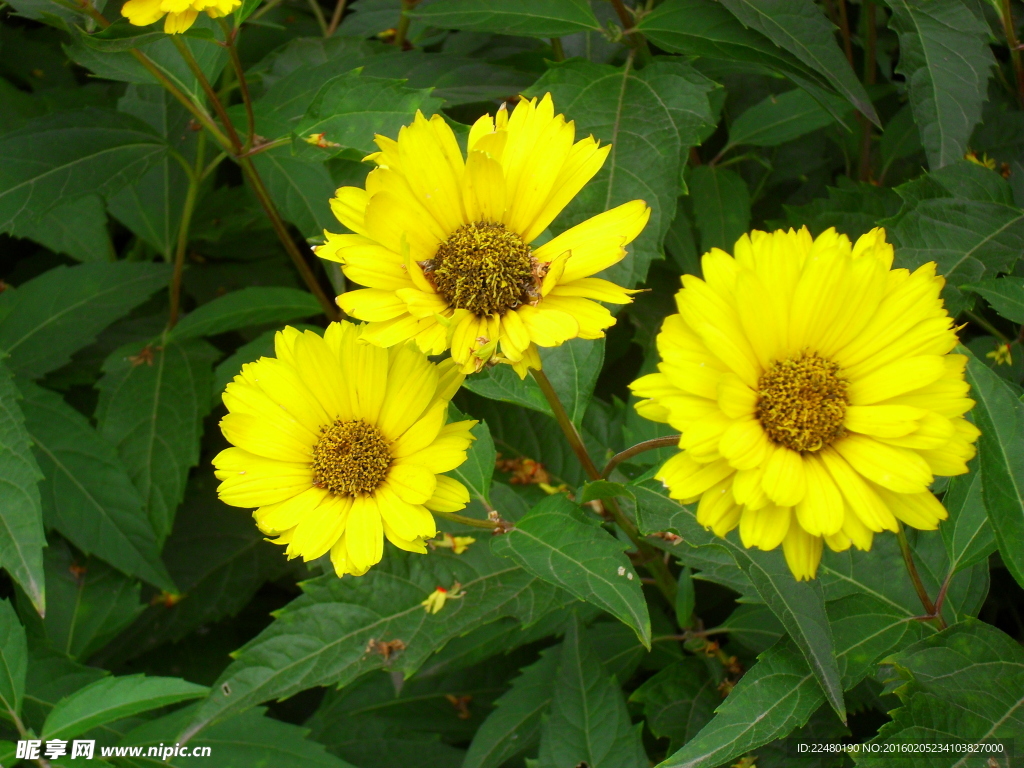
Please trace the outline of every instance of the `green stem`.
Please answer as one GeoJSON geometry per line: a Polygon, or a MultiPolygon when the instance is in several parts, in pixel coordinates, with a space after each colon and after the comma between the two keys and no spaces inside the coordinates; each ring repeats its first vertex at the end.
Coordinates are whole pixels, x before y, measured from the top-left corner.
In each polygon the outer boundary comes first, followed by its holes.
{"type": "Polygon", "coordinates": [[[265,211],[279,239],[286,250],[307,287],[317,299],[329,320],[336,321],[341,319],[340,311],[324,291],[308,263],[288,231],[286,224],[281,218],[250,157],[239,157],[238,161],[244,174],[265,211]]]}
{"type": "MultiPolygon", "coordinates": [[[[603,503],[616,523],[627,535],[643,558],[645,566],[654,578],[658,587],[670,604],[674,605],[677,584],[666,563],[662,560],[660,551],[642,539],[634,523],[623,513],[616,500],[607,498],[603,503]]],[[[555,418],[574,452],[591,480],[601,479],[602,475],[591,458],[575,425],[569,417],[557,394],[543,370],[531,368],[531,373],[548,402],[555,418]]]]}
{"type": "Polygon", "coordinates": [[[237,155],[241,151],[242,143],[233,124],[229,118],[223,103],[217,95],[209,81],[196,60],[187,44],[177,35],[170,35],[172,42],[200,85],[213,107],[216,114],[225,128],[233,154],[237,155]]]}
{"type": "Polygon", "coordinates": [[[337,0],[335,8],[332,17],[324,37],[331,37],[337,29],[341,21],[347,4],[347,0],[337,0]]]}
{"type": "Polygon", "coordinates": [[[1015,30],[1010,0],[1001,0],[1001,14],[1004,31],[1009,49],[1017,87],[1017,96],[1021,106],[1024,106],[1024,67],[1015,30]]]}
{"type": "MultiPolygon", "coordinates": [[[[242,152],[248,151],[252,146],[255,138],[255,121],[252,101],[244,69],[241,63],[237,47],[237,42],[238,29],[230,26],[224,18],[217,18],[225,35],[225,43],[239,85],[240,93],[246,111],[247,123],[247,137],[242,152]]],[[[311,0],[315,4],[317,0],[311,0]]]]}
{"type": "Polygon", "coordinates": [[[565,54],[562,42],[560,37],[552,37],[550,41],[551,43],[553,57],[556,62],[560,62],[565,60],[565,54]]]}
{"type": "Polygon", "coordinates": [[[854,65],[852,49],[850,31],[847,11],[846,0],[838,0],[838,4],[840,27],[843,43],[844,53],[851,67],[854,65]]]}
{"type": "Polygon", "coordinates": [[[419,0],[401,0],[401,14],[397,28],[394,43],[399,50],[403,50],[405,45],[411,20],[408,14],[409,11],[415,8],[419,0]]]}
{"type": "Polygon", "coordinates": [[[508,523],[501,520],[496,521],[473,518],[455,513],[432,511],[432,514],[443,519],[460,524],[476,528],[485,529],[493,531],[504,531],[508,530],[508,523]]]}
{"type": "Polygon", "coordinates": [[[622,0],[610,0],[623,28],[625,40],[638,56],[641,64],[649,60],[651,55],[649,47],[646,40],[642,34],[634,30],[635,20],[633,16],[622,0]]]}
{"type": "Polygon", "coordinates": [[[654,450],[666,447],[673,447],[677,446],[681,435],[674,435],[650,439],[637,444],[617,454],[610,459],[605,468],[601,474],[602,478],[607,479],[615,468],[621,463],[636,455],[650,450],[654,450]]]}
{"type": "Polygon", "coordinates": [[[915,563],[911,549],[902,525],[898,522],[897,537],[902,556],[907,570],[919,599],[928,617],[935,619],[942,630],[946,627],[945,622],[941,615],[937,614],[936,607],[927,593],[915,563]]]}
{"type": "Polygon", "coordinates": [[[189,183],[180,220],[170,292],[170,305],[167,329],[172,329],[178,321],[180,312],[180,299],[184,261],[187,249],[191,219],[203,177],[203,169],[205,149],[205,134],[200,134],[197,141],[196,155],[194,167],[189,174],[189,183]]]}
{"type": "Polygon", "coordinates": [[[326,38],[328,35],[328,24],[320,6],[318,0],[308,0],[311,9],[316,19],[322,35],[326,38]]]}
{"type": "Polygon", "coordinates": [[[970,310],[966,310],[965,314],[972,319],[972,320],[990,333],[998,338],[1005,343],[1010,343],[1011,340],[984,317],[970,310]]]}

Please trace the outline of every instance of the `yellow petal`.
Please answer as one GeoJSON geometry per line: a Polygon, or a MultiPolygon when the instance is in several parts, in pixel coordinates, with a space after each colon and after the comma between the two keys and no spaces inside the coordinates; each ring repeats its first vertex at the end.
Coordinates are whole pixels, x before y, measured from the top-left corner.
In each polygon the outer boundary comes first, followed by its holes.
{"type": "Polygon", "coordinates": [[[804,464],[800,454],[782,446],[774,445],[765,465],[765,471],[762,483],[766,496],[780,506],[793,507],[802,500],[807,490],[807,482],[804,464]]]}
{"type": "Polygon", "coordinates": [[[945,371],[945,363],[940,355],[928,355],[903,359],[882,367],[873,372],[862,377],[851,379],[846,390],[851,405],[868,405],[892,398],[929,384],[940,378],[945,371]]]}
{"type": "Polygon", "coordinates": [[[709,463],[698,463],[686,453],[681,452],[667,461],[654,477],[669,488],[671,498],[680,499],[686,501],[695,499],[711,487],[735,472],[724,459],[709,463]]]}
{"type": "Polygon", "coordinates": [[[260,507],[253,514],[259,528],[264,533],[270,535],[279,534],[294,528],[308,514],[323,502],[331,493],[325,489],[310,486],[306,491],[281,502],[260,507]]]}
{"type": "Polygon", "coordinates": [[[820,561],[822,549],[822,538],[806,533],[800,525],[790,525],[783,543],[783,548],[786,561],[795,578],[799,581],[808,580],[815,578],[820,561]]]}
{"type": "Polygon", "coordinates": [[[310,488],[315,480],[309,463],[294,463],[265,458],[248,452],[241,448],[233,447],[221,451],[213,460],[217,478],[222,481],[218,489],[218,494],[222,501],[233,506],[252,508],[277,503],[293,497],[310,488]]]}
{"type": "Polygon", "coordinates": [[[836,533],[842,529],[845,505],[839,489],[818,456],[810,455],[802,457],[807,483],[807,490],[803,498],[795,507],[796,520],[809,533],[816,536],[828,536],[836,533]]]}
{"type": "Polygon", "coordinates": [[[456,512],[464,508],[470,502],[470,496],[468,491],[462,483],[445,475],[438,475],[436,479],[437,483],[434,493],[424,504],[429,510],[443,512],[456,512]]]}
{"type": "Polygon", "coordinates": [[[791,524],[792,509],[769,504],[757,510],[744,509],[739,523],[740,537],[744,547],[757,547],[765,551],[774,549],[783,542],[791,524]]]}
{"type": "Polygon", "coordinates": [[[895,493],[881,487],[875,487],[876,491],[893,514],[902,522],[914,528],[921,530],[937,530],[939,522],[947,518],[948,514],[944,507],[931,492],[925,491],[914,493],[895,493]]]}
{"type": "Polygon", "coordinates": [[[427,509],[419,503],[412,503],[403,498],[389,476],[388,482],[379,487],[375,493],[384,524],[400,539],[407,541],[430,538],[436,534],[436,526],[433,517],[427,509]]]}
{"type": "Polygon", "coordinates": [[[883,487],[901,493],[913,493],[923,491],[932,481],[932,475],[925,461],[916,453],[911,450],[887,445],[867,436],[850,434],[835,442],[833,446],[836,450],[855,470],[866,478],[883,487]]]}
{"type": "Polygon", "coordinates": [[[422,504],[432,496],[436,487],[435,474],[424,466],[406,462],[394,463],[388,471],[387,483],[401,499],[411,504],[422,504]]]}
{"type": "Polygon", "coordinates": [[[923,409],[899,405],[870,405],[868,406],[849,406],[846,411],[843,425],[847,430],[877,437],[898,437],[911,433],[918,427],[918,422],[928,413],[923,409]]]}
{"type": "Polygon", "coordinates": [[[383,552],[383,529],[381,517],[377,502],[372,496],[358,495],[353,498],[345,531],[346,546],[351,564],[354,568],[364,571],[381,560],[383,552]]]}

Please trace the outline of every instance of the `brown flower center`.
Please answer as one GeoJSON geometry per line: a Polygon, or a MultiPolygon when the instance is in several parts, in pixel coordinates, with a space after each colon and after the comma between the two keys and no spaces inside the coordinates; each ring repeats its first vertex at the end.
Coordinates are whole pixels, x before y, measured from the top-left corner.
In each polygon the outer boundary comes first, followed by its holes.
{"type": "Polygon", "coordinates": [[[439,246],[434,259],[420,264],[438,291],[452,307],[468,310],[480,316],[499,315],[522,304],[535,302],[539,296],[539,288],[547,269],[546,265],[541,266],[532,256],[530,247],[517,234],[506,229],[504,225],[484,222],[476,222],[460,226],[439,246]]]}
{"type": "Polygon", "coordinates": [[[839,376],[839,365],[815,354],[805,353],[797,357],[776,361],[759,379],[756,415],[771,440],[798,452],[819,451],[844,434],[843,422],[848,404],[846,394],[847,382],[839,376]]]}
{"type": "Polygon", "coordinates": [[[354,496],[361,493],[371,493],[379,487],[386,477],[393,459],[390,449],[390,443],[379,429],[361,420],[337,420],[333,424],[321,428],[321,435],[313,450],[313,467],[316,485],[337,494],[354,496]]]}

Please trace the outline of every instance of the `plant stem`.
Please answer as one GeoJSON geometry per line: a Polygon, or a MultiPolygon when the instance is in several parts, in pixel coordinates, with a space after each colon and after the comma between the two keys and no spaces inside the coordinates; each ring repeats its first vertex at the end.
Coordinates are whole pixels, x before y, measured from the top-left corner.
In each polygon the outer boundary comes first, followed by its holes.
{"type": "Polygon", "coordinates": [[[503,521],[482,520],[462,515],[456,513],[432,511],[433,515],[456,523],[476,528],[491,530],[496,532],[506,530],[507,523],[503,521]]]}
{"type": "Polygon", "coordinates": [[[167,329],[172,329],[178,321],[180,312],[180,299],[183,268],[189,237],[190,224],[198,194],[203,178],[203,169],[205,149],[205,133],[200,133],[197,140],[196,154],[194,168],[189,174],[189,183],[180,219],[172,279],[170,287],[170,308],[167,329]]]}
{"type": "Polygon", "coordinates": [[[913,554],[901,523],[898,523],[897,537],[904,562],[918,597],[928,617],[936,619],[941,628],[945,628],[944,619],[936,613],[936,607],[930,598],[924,586],[913,558],[913,554]]]}
{"type": "Polygon", "coordinates": [[[238,161],[244,174],[264,209],[279,239],[286,250],[307,287],[317,299],[329,320],[338,321],[341,317],[340,311],[324,291],[308,263],[288,231],[286,224],[281,218],[268,193],[250,157],[239,157],[238,161]]]}
{"type": "Polygon", "coordinates": [[[998,338],[1005,343],[1009,343],[1011,340],[984,317],[970,310],[966,310],[965,314],[969,317],[976,323],[990,333],[998,338]]]}
{"type": "MultiPolygon", "coordinates": [[[[870,86],[874,84],[876,79],[876,42],[877,38],[876,21],[876,8],[873,0],[864,0],[862,10],[865,16],[866,37],[864,51],[864,73],[863,78],[865,86],[870,86]]],[[[861,181],[869,181],[871,174],[871,143],[873,128],[871,123],[868,119],[858,112],[858,118],[862,131],[858,175],[861,181]]]]}
{"type": "Polygon", "coordinates": [[[638,54],[642,64],[650,58],[650,51],[646,39],[638,32],[634,30],[636,21],[633,15],[622,0],[610,0],[624,31],[624,36],[634,52],[638,54]]]}
{"type": "Polygon", "coordinates": [[[397,28],[394,43],[399,50],[403,50],[405,45],[411,20],[407,12],[417,7],[418,0],[401,0],[401,14],[397,28]]]}
{"type": "MultiPolygon", "coordinates": [[[[670,604],[674,605],[677,584],[667,565],[661,558],[659,550],[643,540],[633,522],[623,513],[615,499],[604,499],[604,506],[611,514],[616,524],[625,532],[644,559],[644,564],[655,579],[659,588],[670,604]]],[[[543,370],[532,368],[531,373],[545,396],[560,427],[587,474],[593,481],[602,477],[585,446],[578,430],[569,417],[557,394],[543,370]]]]}
{"type": "Polygon", "coordinates": [[[1017,88],[1017,98],[1023,108],[1024,106],[1024,64],[1022,60],[1012,14],[1010,0],[1001,0],[1001,14],[1004,31],[1009,49],[1014,71],[1017,88]]]}
{"type": "Polygon", "coordinates": [[[171,35],[172,42],[178,50],[181,56],[199,83],[214,109],[215,113],[223,124],[234,154],[238,154],[242,147],[242,143],[221,101],[187,45],[178,35],[171,35]]]}
{"type": "Polygon", "coordinates": [[[607,479],[611,473],[619,464],[640,453],[665,447],[672,447],[677,446],[681,435],[674,435],[650,439],[637,444],[626,449],[612,457],[601,474],[601,478],[607,479]]]}
{"type": "Polygon", "coordinates": [[[308,0],[311,9],[316,19],[321,32],[324,37],[328,37],[328,25],[323,13],[323,11],[319,4],[318,0],[308,0]]]}
{"type": "Polygon", "coordinates": [[[556,62],[560,62],[565,60],[565,54],[562,42],[560,37],[552,37],[550,41],[551,43],[553,57],[556,62]]]}
{"type": "Polygon", "coordinates": [[[324,37],[331,37],[336,31],[343,17],[347,2],[347,0],[337,0],[336,5],[326,32],[324,37]]]}
{"type": "Polygon", "coordinates": [[[240,93],[246,111],[247,123],[247,139],[242,149],[244,153],[252,147],[255,135],[255,120],[252,102],[244,70],[239,56],[236,42],[238,33],[237,29],[230,26],[224,18],[217,18],[225,35],[225,43],[239,85],[240,93]]]}
{"type": "Polygon", "coordinates": [[[843,41],[844,52],[851,67],[853,67],[853,57],[850,32],[847,10],[846,0],[838,0],[840,28],[843,41]]]}

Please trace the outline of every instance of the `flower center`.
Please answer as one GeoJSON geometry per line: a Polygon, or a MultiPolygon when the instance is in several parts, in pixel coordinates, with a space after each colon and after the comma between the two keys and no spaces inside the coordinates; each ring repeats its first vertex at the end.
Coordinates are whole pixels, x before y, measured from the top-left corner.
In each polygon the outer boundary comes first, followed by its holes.
{"type": "Polygon", "coordinates": [[[339,419],[332,424],[321,428],[321,435],[313,450],[313,467],[316,485],[337,494],[354,496],[361,493],[371,493],[384,481],[393,459],[390,449],[390,444],[379,429],[361,420],[344,421],[339,419]]]}
{"type": "Polygon", "coordinates": [[[460,226],[439,246],[434,259],[420,265],[450,306],[471,311],[480,316],[501,314],[522,304],[536,301],[539,297],[539,288],[547,269],[546,265],[541,265],[532,257],[530,247],[515,233],[507,230],[503,224],[476,222],[460,226]]]}
{"type": "Polygon", "coordinates": [[[759,380],[756,415],[770,439],[795,451],[819,451],[843,435],[843,423],[848,403],[846,395],[847,382],[838,375],[839,365],[827,359],[806,352],[797,357],[775,361],[759,380]]]}

